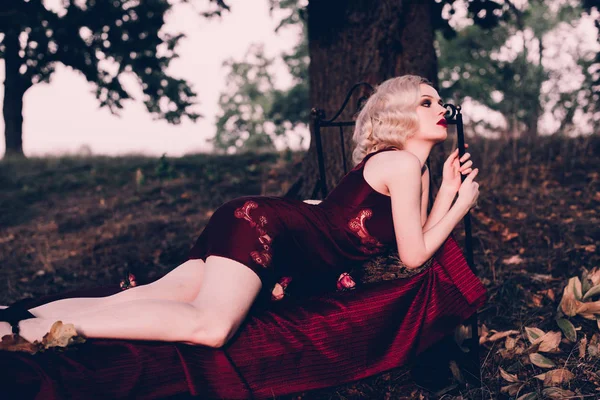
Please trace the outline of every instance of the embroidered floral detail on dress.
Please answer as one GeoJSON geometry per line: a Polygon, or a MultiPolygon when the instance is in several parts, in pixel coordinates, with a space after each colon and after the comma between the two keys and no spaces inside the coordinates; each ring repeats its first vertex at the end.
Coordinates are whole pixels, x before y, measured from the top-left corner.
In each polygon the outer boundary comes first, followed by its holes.
{"type": "Polygon", "coordinates": [[[279,282],[275,284],[273,289],[272,291],[271,300],[276,301],[282,300],[285,295],[285,290],[289,284],[292,280],[292,277],[282,277],[279,281],[279,282]]]}
{"type": "Polygon", "coordinates": [[[272,258],[270,251],[270,248],[272,240],[264,228],[268,223],[267,218],[263,215],[260,216],[257,224],[250,214],[250,210],[258,208],[258,204],[253,201],[246,201],[243,206],[240,207],[235,210],[234,215],[237,218],[244,219],[249,222],[250,226],[255,228],[259,235],[258,240],[262,246],[262,251],[252,251],[250,254],[251,258],[258,264],[266,268],[270,265],[272,258]]]}
{"type": "Polygon", "coordinates": [[[365,226],[365,221],[371,218],[373,214],[372,209],[362,209],[355,218],[349,221],[348,225],[351,231],[355,232],[360,238],[363,245],[359,248],[365,253],[370,254],[378,253],[383,246],[376,238],[370,235],[365,226]]]}
{"type": "Polygon", "coordinates": [[[120,283],[120,288],[123,290],[129,289],[129,288],[137,286],[136,280],[135,276],[131,273],[127,273],[127,276],[120,283]]]}
{"type": "Polygon", "coordinates": [[[337,289],[338,291],[351,290],[355,288],[356,284],[355,282],[349,273],[345,272],[339,276],[339,277],[337,281],[337,289]]]}

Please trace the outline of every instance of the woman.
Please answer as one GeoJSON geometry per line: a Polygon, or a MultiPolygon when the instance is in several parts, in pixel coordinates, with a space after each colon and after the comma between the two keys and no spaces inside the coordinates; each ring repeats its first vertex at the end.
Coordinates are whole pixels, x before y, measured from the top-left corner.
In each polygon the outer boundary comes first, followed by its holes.
{"type": "Polygon", "coordinates": [[[104,338],[169,341],[203,345],[217,348],[223,346],[234,334],[257,299],[280,299],[293,284],[307,292],[322,290],[352,264],[360,263],[397,245],[399,255],[408,268],[416,268],[428,261],[446,240],[455,226],[475,203],[478,196],[477,169],[473,169],[467,152],[459,162],[457,149],[444,163],[443,181],[430,214],[426,213],[429,190],[428,172],[424,164],[433,146],[447,138],[446,111],[436,90],[423,78],[408,75],[384,81],[368,101],[358,116],[353,139],[357,143],[352,157],[357,165],[319,206],[288,199],[271,197],[244,197],[230,201],[216,211],[189,254],[188,260],[157,281],[104,298],[70,298],[45,304],[26,311],[12,308],[0,312],[0,324],[0,337],[12,332],[31,342],[42,339],[56,320],[74,324],[78,333],[89,338],[104,338]],[[461,174],[469,175],[461,184],[461,174]]]}

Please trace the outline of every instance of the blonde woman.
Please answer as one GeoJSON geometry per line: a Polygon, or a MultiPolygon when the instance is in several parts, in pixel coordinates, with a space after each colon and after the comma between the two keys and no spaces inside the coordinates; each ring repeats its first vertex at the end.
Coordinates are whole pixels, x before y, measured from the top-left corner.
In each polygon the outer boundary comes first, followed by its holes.
{"type": "Polygon", "coordinates": [[[282,300],[292,290],[312,292],[338,287],[349,288],[354,283],[344,273],[350,267],[397,246],[400,258],[408,268],[417,268],[437,256],[453,229],[474,204],[478,196],[477,169],[473,169],[469,154],[463,155],[461,167],[456,150],[449,156],[443,167],[443,180],[436,199],[428,216],[429,177],[425,162],[433,146],[444,141],[447,136],[445,110],[437,92],[425,79],[415,76],[403,76],[384,81],[366,103],[358,117],[355,130],[354,169],[346,175],[326,199],[316,206],[285,198],[254,196],[235,199],[218,208],[192,248],[186,261],[159,280],[104,298],[74,298],[59,300],[27,310],[11,307],[0,312],[0,336],[12,333],[32,342],[41,339],[56,320],[74,324],[78,333],[86,337],[179,342],[220,348],[232,338],[254,303],[282,300]],[[461,174],[468,176],[461,184],[461,174]]]}

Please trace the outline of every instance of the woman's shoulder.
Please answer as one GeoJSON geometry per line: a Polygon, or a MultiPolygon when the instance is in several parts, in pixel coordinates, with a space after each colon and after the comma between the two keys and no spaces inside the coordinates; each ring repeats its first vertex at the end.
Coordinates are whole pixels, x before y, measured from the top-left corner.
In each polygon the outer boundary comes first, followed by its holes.
{"type": "Polygon", "coordinates": [[[387,170],[391,167],[394,168],[414,168],[416,165],[420,171],[421,168],[419,159],[414,154],[402,149],[394,149],[390,151],[382,151],[374,154],[367,160],[371,165],[376,166],[376,165],[387,170]]]}
{"type": "Polygon", "coordinates": [[[377,191],[389,195],[389,187],[391,183],[402,181],[398,177],[414,176],[419,177],[421,168],[419,159],[413,154],[407,151],[399,149],[392,151],[387,151],[378,153],[373,155],[364,166],[363,175],[366,182],[377,191]]]}

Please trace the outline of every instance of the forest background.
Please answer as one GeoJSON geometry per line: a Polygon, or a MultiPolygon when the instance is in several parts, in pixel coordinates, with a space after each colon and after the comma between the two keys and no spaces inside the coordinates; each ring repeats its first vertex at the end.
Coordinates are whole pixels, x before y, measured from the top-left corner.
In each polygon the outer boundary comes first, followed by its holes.
{"type": "MultiPolygon", "coordinates": [[[[194,105],[195,91],[183,80],[169,75],[168,65],[176,56],[181,34],[159,34],[165,15],[176,2],[155,2],[152,11],[139,2],[122,0],[100,9],[101,2],[67,1],[62,16],[34,0],[0,4],[0,53],[5,65],[3,113],[7,154],[0,164],[0,245],[1,281],[7,284],[0,300],[5,304],[23,297],[119,281],[126,271],[134,271],[140,282],[155,279],[177,265],[216,207],[230,198],[251,194],[283,195],[294,187],[298,196],[308,197],[317,181],[314,141],[303,151],[276,151],[275,142],[308,131],[310,107],[319,106],[332,116],[352,84],[363,80],[374,84],[401,73],[418,73],[438,84],[442,97],[463,107],[469,141],[485,187],[479,209],[473,212],[476,265],[490,294],[489,305],[480,313],[485,387],[492,396],[560,393],[564,396],[596,393],[600,380],[594,369],[598,354],[597,313],[564,308],[562,293],[568,280],[575,288],[577,301],[594,303],[594,293],[582,297],[597,283],[588,272],[599,264],[597,210],[600,200],[598,153],[600,58],[598,1],[380,1],[376,7],[360,1],[318,1],[270,0],[271,8],[283,15],[278,30],[294,27],[303,33],[293,48],[276,59],[266,56],[260,43],[252,45],[243,59],[229,59],[224,65],[228,72],[227,85],[220,98],[213,155],[192,154],[178,158],[76,156],[22,159],[22,97],[31,86],[49,81],[58,62],[80,71],[95,88],[100,105],[118,113],[132,95],[119,78],[128,74],[135,76],[145,106],[151,114],[175,124],[200,117],[194,105]],[[285,88],[276,86],[273,66],[280,61],[288,68],[292,84],[285,88]],[[548,352],[541,351],[538,336],[555,339],[557,331],[564,335],[548,352]],[[567,368],[573,376],[560,373],[540,374],[567,368]],[[106,68],[105,58],[118,65],[117,69],[106,68]],[[89,18],[101,11],[107,19],[89,18]]],[[[401,370],[323,393],[367,398],[420,393],[401,370]]],[[[333,134],[325,139],[329,182],[338,181],[342,169],[338,138],[333,134]]],[[[198,18],[227,18],[227,1],[197,1],[207,7],[198,18]]],[[[452,142],[432,158],[434,172],[452,142]]]]}

